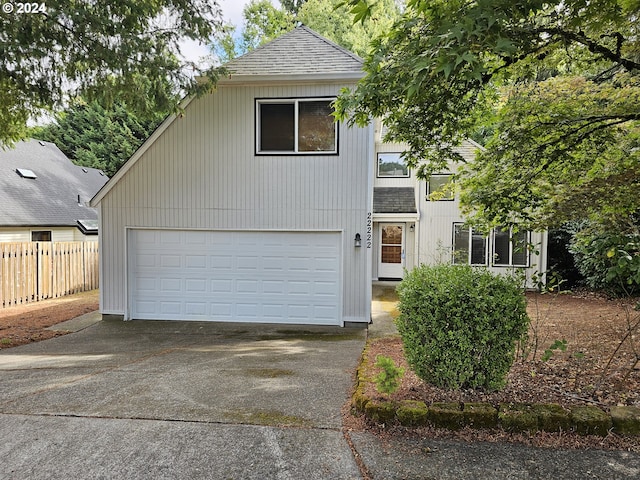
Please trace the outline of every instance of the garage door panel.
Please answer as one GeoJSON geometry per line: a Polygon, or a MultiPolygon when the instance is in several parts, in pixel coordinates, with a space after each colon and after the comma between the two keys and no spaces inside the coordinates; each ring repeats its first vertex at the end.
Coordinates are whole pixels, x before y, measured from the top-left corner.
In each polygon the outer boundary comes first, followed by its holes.
{"type": "Polygon", "coordinates": [[[188,316],[194,315],[203,316],[207,314],[207,304],[203,302],[185,302],[185,311],[188,316]]]}
{"type": "Polygon", "coordinates": [[[130,270],[132,290],[130,297],[130,314],[132,318],[268,322],[325,324],[340,325],[341,297],[341,234],[326,232],[287,232],[155,231],[133,230],[131,236],[132,253],[130,270]]]}
{"type": "Polygon", "coordinates": [[[182,292],[182,280],[173,278],[164,278],[159,280],[160,284],[160,293],[169,293],[182,292]]]}

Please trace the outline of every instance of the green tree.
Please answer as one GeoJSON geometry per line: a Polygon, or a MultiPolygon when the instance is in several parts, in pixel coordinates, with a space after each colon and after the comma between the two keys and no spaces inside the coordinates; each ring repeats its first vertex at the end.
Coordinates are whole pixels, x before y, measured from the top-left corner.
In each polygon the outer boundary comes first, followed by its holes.
{"type": "Polygon", "coordinates": [[[336,0],[306,0],[293,9],[283,4],[283,8],[277,8],[269,0],[252,0],[243,11],[244,21],[239,41],[235,39],[236,27],[227,24],[224,32],[210,48],[221,63],[246,53],[292,29],[300,22],[347,49],[359,55],[363,55],[367,52],[371,39],[380,35],[389,29],[400,15],[400,9],[395,0],[382,0],[373,7],[371,16],[360,23],[354,25],[347,6],[338,4],[336,0]]]}
{"type": "Polygon", "coordinates": [[[307,1],[308,0],[280,0],[280,3],[284,9],[293,14],[297,14],[299,10],[307,1]]]}
{"type": "MultiPolygon", "coordinates": [[[[472,163],[465,165],[458,177],[465,212],[477,222],[491,225],[516,223],[530,227],[543,227],[571,219],[588,217],[594,222],[625,230],[631,214],[640,208],[640,38],[638,34],[639,0],[410,0],[402,17],[375,44],[365,63],[366,76],[355,90],[346,92],[338,101],[338,112],[353,123],[365,124],[373,117],[385,119],[390,139],[409,143],[408,162],[423,177],[445,168],[452,159],[463,162],[453,149],[465,138],[476,135],[481,128],[489,135],[485,151],[472,163]]],[[[345,1],[358,20],[371,17],[372,5],[364,0],[345,1]]]]}
{"type": "Polygon", "coordinates": [[[241,52],[245,53],[258,47],[259,46],[272,40],[294,28],[294,17],[289,11],[276,7],[268,0],[253,0],[243,9],[244,25],[242,32],[240,48],[241,52]]]}
{"type": "Polygon", "coordinates": [[[371,15],[363,21],[354,25],[348,6],[337,4],[336,0],[307,0],[299,10],[296,17],[298,21],[345,48],[361,56],[367,54],[372,39],[380,36],[389,30],[400,16],[400,10],[395,0],[381,0],[371,7],[371,15]]]}
{"type": "Polygon", "coordinates": [[[111,177],[148,137],[163,119],[163,112],[139,116],[121,100],[115,100],[107,109],[96,100],[88,103],[81,99],[76,99],[68,109],[57,115],[54,123],[34,129],[31,136],[55,143],[76,164],[100,169],[111,177]]]}
{"type": "MultiPolygon", "coordinates": [[[[24,14],[4,11],[0,13],[0,97],[3,106],[0,116],[0,143],[10,143],[26,135],[26,120],[39,116],[43,110],[53,110],[67,101],[69,90],[82,91],[88,96],[106,90],[129,93],[129,104],[135,103],[136,79],[142,77],[160,85],[168,78],[178,91],[193,93],[208,90],[211,85],[196,82],[195,75],[201,73],[197,65],[179,61],[179,44],[184,38],[207,41],[221,25],[221,13],[217,2],[205,0],[146,0],[111,2],[48,0],[38,4],[38,13],[24,14]]],[[[155,100],[173,108],[176,104],[172,95],[155,100]]],[[[215,81],[216,72],[212,71],[207,74],[210,81],[215,81]]]]}

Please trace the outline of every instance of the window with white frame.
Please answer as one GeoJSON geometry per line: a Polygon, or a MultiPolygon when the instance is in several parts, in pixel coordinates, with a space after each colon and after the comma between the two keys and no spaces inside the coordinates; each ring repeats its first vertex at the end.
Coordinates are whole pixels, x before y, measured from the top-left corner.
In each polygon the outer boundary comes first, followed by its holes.
{"type": "Polygon", "coordinates": [[[508,266],[525,267],[529,266],[529,252],[528,248],[529,240],[529,234],[527,231],[515,230],[513,227],[504,229],[498,228],[494,229],[492,233],[493,240],[492,257],[492,264],[495,266],[508,266]]]}
{"type": "Polygon", "coordinates": [[[258,154],[336,154],[338,150],[337,143],[337,123],[332,115],[334,110],[332,103],[335,99],[317,98],[310,99],[256,99],[256,150],[258,154]]]}
{"type": "Polygon", "coordinates": [[[455,194],[452,182],[452,174],[445,173],[447,174],[432,174],[427,181],[427,201],[450,201],[454,200],[454,194],[455,194]]]}
{"type": "Polygon", "coordinates": [[[488,238],[478,231],[461,223],[453,223],[453,263],[458,264],[483,265],[487,265],[488,238]]]}
{"type": "Polygon", "coordinates": [[[402,157],[402,153],[378,153],[377,157],[378,161],[377,176],[380,177],[409,177],[409,170],[402,157]]]}

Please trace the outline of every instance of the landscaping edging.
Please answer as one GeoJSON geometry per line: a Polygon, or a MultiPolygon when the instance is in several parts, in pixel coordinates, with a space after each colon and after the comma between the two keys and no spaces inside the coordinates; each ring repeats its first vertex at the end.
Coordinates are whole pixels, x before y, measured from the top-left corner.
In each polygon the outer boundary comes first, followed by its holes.
{"type": "Polygon", "coordinates": [[[356,372],[356,384],[352,399],[352,408],[372,421],[383,423],[397,422],[405,427],[414,427],[428,425],[441,428],[458,429],[467,426],[473,428],[500,428],[509,432],[531,432],[542,431],[551,432],[570,431],[582,435],[594,435],[605,436],[611,431],[619,435],[631,436],[640,435],[640,408],[629,406],[615,406],[610,408],[608,412],[594,406],[577,406],[567,409],[558,404],[503,403],[497,406],[487,403],[433,403],[429,405],[421,401],[407,401],[397,402],[372,399],[365,394],[365,385],[372,383],[367,374],[367,342],[356,372]]]}

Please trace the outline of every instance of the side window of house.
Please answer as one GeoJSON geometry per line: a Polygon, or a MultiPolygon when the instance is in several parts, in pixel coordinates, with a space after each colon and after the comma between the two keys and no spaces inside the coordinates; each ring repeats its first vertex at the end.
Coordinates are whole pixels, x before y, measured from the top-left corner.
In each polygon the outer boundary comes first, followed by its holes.
{"type": "Polygon", "coordinates": [[[432,174],[427,181],[427,201],[453,201],[455,193],[451,182],[452,176],[451,174],[432,174]]]}
{"type": "Polygon", "coordinates": [[[34,242],[50,242],[51,240],[51,231],[32,231],[31,234],[31,241],[34,242]]]}
{"type": "Polygon", "coordinates": [[[377,175],[379,178],[388,177],[409,177],[409,170],[404,161],[401,153],[378,153],[377,158],[377,175]]]}
{"type": "Polygon", "coordinates": [[[472,228],[467,227],[460,223],[453,223],[453,263],[458,264],[483,265],[487,265],[487,251],[488,237],[483,236],[481,233],[472,228]]]}
{"type": "Polygon", "coordinates": [[[529,254],[528,250],[529,234],[527,231],[515,231],[511,228],[505,229],[496,228],[493,232],[493,251],[492,253],[493,265],[498,266],[514,266],[527,267],[529,263],[529,254]]]}
{"type": "Polygon", "coordinates": [[[331,154],[337,153],[337,123],[332,115],[333,111],[332,103],[334,99],[285,99],[281,100],[265,99],[258,99],[256,103],[256,150],[258,154],[312,154],[316,153],[331,154]]]}

